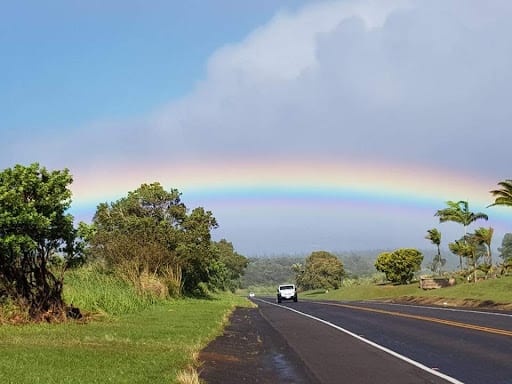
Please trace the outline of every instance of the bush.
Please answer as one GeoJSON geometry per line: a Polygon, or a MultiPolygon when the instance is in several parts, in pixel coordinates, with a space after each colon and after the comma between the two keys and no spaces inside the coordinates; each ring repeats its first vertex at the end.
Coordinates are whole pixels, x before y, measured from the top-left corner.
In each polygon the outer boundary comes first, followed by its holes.
{"type": "Polygon", "coordinates": [[[398,249],[392,252],[384,252],[379,255],[375,263],[376,269],[386,274],[386,279],[391,282],[404,284],[410,282],[414,276],[414,272],[419,271],[423,258],[422,253],[415,249],[402,248],[404,249],[398,249]]]}

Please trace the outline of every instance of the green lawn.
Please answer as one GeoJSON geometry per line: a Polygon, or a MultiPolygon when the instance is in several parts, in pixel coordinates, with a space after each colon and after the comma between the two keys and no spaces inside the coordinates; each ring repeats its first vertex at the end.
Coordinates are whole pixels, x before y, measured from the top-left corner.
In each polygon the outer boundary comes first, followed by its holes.
{"type": "Polygon", "coordinates": [[[359,285],[341,288],[337,290],[332,290],[327,293],[323,291],[314,291],[306,292],[301,295],[303,298],[318,299],[343,300],[359,300],[382,299],[394,298],[402,296],[431,297],[440,297],[464,300],[465,299],[471,299],[485,301],[489,300],[498,303],[508,304],[512,302],[512,276],[495,279],[491,279],[475,283],[460,283],[452,287],[445,288],[434,290],[424,290],[420,289],[418,283],[397,286],[387,285],[359,285]]]}
{"type": "Polygon", "coordinates": [[[7,383],[175,383],[177,373],[194,364],[193,353],[199,350],[210,340],[220,333],[228,313],[237,305],[247,305],[247,300],[231,295],[222,295],[210,300],[198,300],[186,299],[157,304],[138,312],[84,324],[72,322],[64,324],[49,324],[14,326],[0,325],[0,382],[7,383]]]}

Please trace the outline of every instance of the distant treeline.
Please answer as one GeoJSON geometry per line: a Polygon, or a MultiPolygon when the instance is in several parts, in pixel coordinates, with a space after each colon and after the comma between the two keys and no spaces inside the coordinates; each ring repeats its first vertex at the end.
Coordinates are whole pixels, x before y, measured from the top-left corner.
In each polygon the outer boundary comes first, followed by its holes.
{"type": "MultiPolygon", "coordinates": [[[[284,255],[253,257],[249,258],[249,263],[246,269],[241,283],[243,288],[258,286],[274,286],[286,282],[293,282],[295,279],[295,274],[292,269],[293,264],[304,264],[307,254],[299,255],[284,255]]],[[[379,254],[388,250],[365,250],[361,251],[332,252],[342,261],[347,278],[357,278],[370,276],[377,272],[375,268],[374,264],[379,254]]],[[[429,250],[421,250],[424,256],[424,268],[431,261],[435,253],[433,249],[429,250]]],[[[444,267],[450,269],[456,268],[455,258],[451,264],[444,267]]]]}

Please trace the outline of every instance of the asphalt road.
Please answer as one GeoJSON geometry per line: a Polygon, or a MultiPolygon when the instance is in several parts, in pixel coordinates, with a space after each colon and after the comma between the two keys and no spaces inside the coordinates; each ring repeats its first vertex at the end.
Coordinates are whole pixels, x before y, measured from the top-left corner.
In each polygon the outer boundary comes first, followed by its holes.
{"type": "Polygon", "coordinates": [[[512,384],[512,313],[501,313],[367,302],[355,303],[310,301],[288,302],[278,305],[273,298],[256,298],[260,313],[297,354],[311,372],[323,383],[381,383],[406,384],[427,383],[512,384]]]}

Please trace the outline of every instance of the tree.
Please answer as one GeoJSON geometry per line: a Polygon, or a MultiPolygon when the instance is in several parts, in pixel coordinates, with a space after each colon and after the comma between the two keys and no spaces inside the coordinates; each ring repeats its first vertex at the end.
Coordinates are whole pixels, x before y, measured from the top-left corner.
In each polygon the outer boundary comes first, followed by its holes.
{"type": "Polygon", "coordinates": [[[72,182],[72,177],[67,169],[51,172],[35,163],[28,166],[17,165],[13,168],[6,169],[0,173],[0,293],[8,296],[29,307],[29,316],[38,320],[50,312],[57,317],[63,314],[64,304],[62,296],[63,282],[63,272],[58,277],[52,269],[52,262],[57,258],[72,258],[75,232],[73,225],[73,217],[66,213],[71,203],[71,192],[68,187],[72,182]]]}
{"type": "Polygon", "coordinates": [[[341,285],[344,274],[344,270],[342,262],[334,255],[325,251],[314,251],[305,260],[304,272],[300,274],[297,283],[297,285],[306,290],[313,289],[338,289],[341,285]]]}
{"type": "Polygon", "coordinates": [[[223,264],[226,267],[227,273],[225,280],[222,284],[222,288],[233,291],[240,286],[240,279],[244,272],[249,262],[247,258],[237,253],[234,248],[232,243],[227,241],[226,239],[222,239],[218,242],[213,242],[213,246],[218,255],[219,262],[223,264]]]}
{"type": "Polygon", "coordinates": [[[217,264],[219,255],[214,252],[211,246],[211,229],[216,228],[218,225],[211,211],[206,211],[201,206],[192,210],[191,214],[186,217],[182,225],[183,230],[177,250],[178,258],[179,263],[183,271],[183,282],[185,291],[191,293],[202,295],[205,293],[199,284],[207,284],[214,278],[218,277],[218,274],[224,273],[222,266],[217,264]]]}
{"type": "Polygon", "coordinates": [[[441,232],[435,228],[427,230],[427,234],[425,238],[431,241],[435,245],[437,246],[437,253],[434,257],[432,263],[432,271],[441,274],[441,268],[446,264],[446,260],[441,257],[440,247],[441,241],[441,232]]]}
{"type": "Polygon", "coordinates": [[[402,248],[403,249],[398,249],[392,252],[384,252],[379,255],[375,263],[375,266],[378,271],[385,273],[387,280],[393,283],[405,284],[411,281],[414,276],[414,273],[420,269],[423,258],[422,253],[416,249],[402,248]]]}
{"type": "Polygon", "coordinates": [[[166,191],[159,183],[144,184],[135,191],[129,192],[127,196],[111,204],[103,203],[98,206],[94,219],[95,231],[91,241],[93,253],[106,261],[109,266],[121,272],[139,287],[144,276],[149,275],[162,279],[173,292],[182,290],[186,293],[194,293],[199,289],[204,291],[200,283],[207,284],[214,281],[223,281],[219,276],[226,273],[225,265],[218,262],[219,254],[214,251],[211,240],[211,229],[216,227],[217,223],[211,212],[201,207],[194,208],[189,214],[186,206],[181,201],[181,195],[177,189],[166,191]]]}
{"type": "Polygon", "coordinates": [[[485,245],[486,249],[486,264],[491,267],[492,264],[492,253],[491,244],[494,232],[494,229],[491,227],[487,228],[481,227],[474,231],[474,238],[477,243],[485,245]]]}
{"type": "Polygon", "coordinates": [[[292,267],[294,263],[304,263],[304,257],[300,256],[274,256],[272,257],[254,257],[249,259],[249,263],[242,278],[242,285],[245,289],[250,286],[276,286],[285,282],[292,282],[295,276],[292,267]]]}
{"type": "MultiPolygon", "coordinates": [[[[463,225],[464,229],[464,238],[467,233],[467,227],[472,223],[480,219],[488,220],[488,216],[484,213],[474,213],[469,210],[469,205],[467,201],[460,201],[456,202],[452,201],[447,201],[446,203],[448,207],[437,211],[435,215],[439,217],[440,223],[450,221],[458,223],[463,225]]],[[[462,259],[463,258],[459,257],[459,266],[462,271],[462,259]]]]}
{"type": "Polygon", "coordinates": [[[180,195],[177,190],[165,191],[159,183],[144,184],[138,189],[128,193],[128,196],[109,204],[105,203],[100,204],[93,219],[94,231],[91,237],[92,253],[98,258],[104,259],[108,266],[120,272],[137,286],[140,286],[142,276],[146,274],[161,275],[164,271],[177,265],[176,250],[178,246],[180,235],[179,225],[185,220],[186,206],[180,202],[180,195]]]}
{"type": "Polygon", "coordinates": [[[466,258],[468,266],[472,267],[473,269],[469,271],[469,273],[474,272],[474,281],[476,281],[476,274],[477,260],[481,255],[480,241],[472,234],[467,234],[464,237],[454,242],[448,244],[451,252],[457,255],[461,258],[466,258]]]}
{"type": "Polygon", "coordinates": [[[501,247],[497,249],[500,253],[500,258],[502,258],[504,262],[511,261],[512,261],[512,233],[507,233],[503,236],[501,247]]]}
{"type": "Polygon", "coordinates": [[[497,183],[502,188],[498,189],[489,191],[495,198],[495,202],[489,206],[501,205],[506,206],[512,206],[512,179],[508,179],[497,183]]]}

